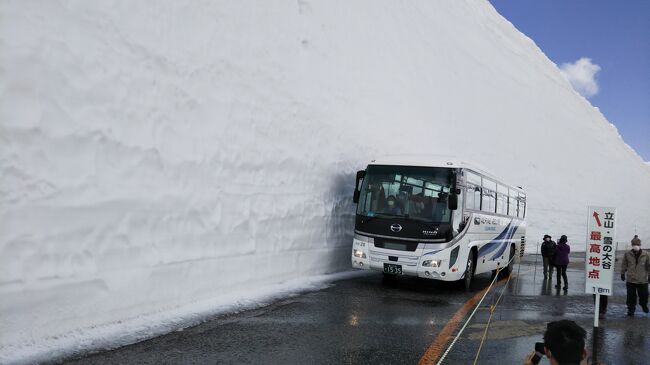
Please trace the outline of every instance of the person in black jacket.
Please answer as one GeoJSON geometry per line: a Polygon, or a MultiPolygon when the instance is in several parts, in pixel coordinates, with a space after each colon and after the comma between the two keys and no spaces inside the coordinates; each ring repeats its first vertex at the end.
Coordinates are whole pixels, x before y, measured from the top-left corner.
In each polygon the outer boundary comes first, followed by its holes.
{"type": "Polygon", "coordinates": [[[544,275],[544,279],[545,281],[548,277],[552,278],[553,272],[553,258],[555,254],[556,247],[556,243],[552,240],[550,235],[544,235],[543,239],[544,241],[541,247],[541,253],[543,257],[544,275]]]}

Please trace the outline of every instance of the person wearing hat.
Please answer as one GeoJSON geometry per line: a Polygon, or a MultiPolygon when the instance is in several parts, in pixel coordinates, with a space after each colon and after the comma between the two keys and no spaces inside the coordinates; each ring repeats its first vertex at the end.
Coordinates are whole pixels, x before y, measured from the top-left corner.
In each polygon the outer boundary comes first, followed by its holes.
{"type": "Polygon", "coordinates": [[[563,290],[566,291],[568,290],[568,283],[566,271],[569,261],[570,247],[567,243],[567,235],[562,235],[556,246],[554,261],[557,271],[557,283],[555,288],[559,289],[561,286],[561,278],[565,279],[564,280],[564,285],[563,290]]]}
{"type": "Polygon", "coordinates": [[[553,272],[553,259],[555,254],[556,244],[555,242],[551,240],[551,236],[546,234],[543,238],[543,242],[541,248],[541,252],[543,259],[543,263],[544,281],[547,277],[552,278],[553,272]]]}
{"type": "Polygon", "coordinates": [[[631,242],[632,244],[632,249],[626,252],[623,258],[621,269],[621,280],[626,281],[628,316],[633,316],[634,314],[637,302],[637,294],[639,303],[645,313],[649,313],[648,304],[648,283],[650,280],[650,256],[647,251],[641,249],[641,241],[636,234],[631,242]]]}

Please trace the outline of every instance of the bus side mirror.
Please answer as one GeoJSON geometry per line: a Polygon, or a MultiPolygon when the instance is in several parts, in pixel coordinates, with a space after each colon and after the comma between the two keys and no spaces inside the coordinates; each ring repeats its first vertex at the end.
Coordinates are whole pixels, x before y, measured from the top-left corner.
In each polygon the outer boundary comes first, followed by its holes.
{"type": "Polygon", "coordinates": [[[360,170],[362,171],[357,171],[356,176],[355,191],[354,189],[353,201],[355,204],[359,202],[361,186],[366,172],[365,170],[360,170]]]}
{"type": "Polygon", "coordinates": [[[448,207],[450,210],[454,210],[458,209],[458,195],[456,194],[450,194],[448,198],[448,207]]]}

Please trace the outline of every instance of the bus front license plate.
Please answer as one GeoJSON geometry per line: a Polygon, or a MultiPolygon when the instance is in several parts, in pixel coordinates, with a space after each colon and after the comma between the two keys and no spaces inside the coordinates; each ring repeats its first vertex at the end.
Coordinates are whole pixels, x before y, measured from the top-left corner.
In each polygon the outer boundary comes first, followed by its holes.
{"type": "Polygon", "coordinates": [[[402,275],[402,267],[401,265],[391,264],[384,263],[383,273],[391,274],[402,275]]]}

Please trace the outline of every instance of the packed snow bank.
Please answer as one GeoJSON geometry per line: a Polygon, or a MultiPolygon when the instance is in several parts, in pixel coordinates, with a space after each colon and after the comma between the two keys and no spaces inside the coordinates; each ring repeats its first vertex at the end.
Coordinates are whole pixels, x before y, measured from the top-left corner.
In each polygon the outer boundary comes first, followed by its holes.
{"type": "Polygon", "coordinates": [[[619,239],[626,242],[637,228],[640,237],[650,237],[650,169],[621,139],[606,119],[570,87],[555,65],[485,1],[317,2],[303,1],[198,3],[191,1],[1,2],[0,7],[0,329],[0,361],[24,361],[71,351],[113,343],[145,336],[150,324],[137,320],[153,314],[161,326],[151,333],[212,312],[209,305],[196,307],[194,303],[219,303],[246,288],[252,292],[289,280],[348,269],[354,207],[351,201],[354,173],[377,155],[401,153],[453,154],[475,160],[504,178],[527,189],[529,204],[529,241],[535,241],[544,233],[567,234],[573,243],[584,238],[587,203],[619,207],[619,239]]]}
{"type": "Polygon", "coordinates": [[[278,284],[273,284],[263,287],[240,288],[231,292],[168,310],[155,311],[114,322],[92,326],[67,333],[65,336],[56,336],[40,343],[35,343],[30,346],[8,346],[5,353],[0,359],[4,363],[18,362],[31,363],[60,358],[90,349],[108,349],[128,344],[201,323],[210,316],[225,313],[232,313],[262,307],[282,298],[298,295],[305,292],[325,289],[336,281],[368,275],[368,272],[354,271],[344,271],[339,273],[294,279],[278,284]]]}

